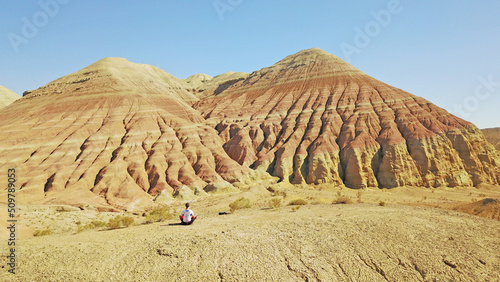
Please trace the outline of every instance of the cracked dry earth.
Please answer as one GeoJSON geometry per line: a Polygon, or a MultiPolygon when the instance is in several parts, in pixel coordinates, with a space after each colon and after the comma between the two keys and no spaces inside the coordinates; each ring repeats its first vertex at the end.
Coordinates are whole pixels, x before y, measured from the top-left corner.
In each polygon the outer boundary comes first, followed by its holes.
{"type": "Polygon", "coordinates": [[[304,206],[294,213],[287,206],[276,210],[246,209],[229,215],[201,214],[200,219],[191,226],[177,226],[175,221],[145,225],[110,231],[91,231],[74,235],[56,235],[27,239],[19,241],[20,250],[18,255],[19,271],[15,276],[2,272],[0,280],[29,281],[498,281],[500,277],[500,242],[498,236],[500,229],[500,221],[440,209],[392,205],[383,207],[372,204],[353,204],[349,205],[324,205],[304,206]]]}

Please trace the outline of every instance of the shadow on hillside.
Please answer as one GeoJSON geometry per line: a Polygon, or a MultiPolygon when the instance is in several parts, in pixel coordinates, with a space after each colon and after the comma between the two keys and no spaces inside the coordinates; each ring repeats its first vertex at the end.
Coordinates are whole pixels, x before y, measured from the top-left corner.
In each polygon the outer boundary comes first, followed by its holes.
{"type": "Polygon", "coordinates": [[[172,226],[183,225],[183,224],[179,222],[180,223],[170,223],[167,225],[160,225],[163,226],[172,226]]]}

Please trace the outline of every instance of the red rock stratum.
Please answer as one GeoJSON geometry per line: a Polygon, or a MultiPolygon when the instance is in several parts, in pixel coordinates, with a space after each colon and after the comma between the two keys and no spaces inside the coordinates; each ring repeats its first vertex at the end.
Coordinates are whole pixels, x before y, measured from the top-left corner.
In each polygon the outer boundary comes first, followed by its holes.
{"type": "Polygon", "coordinates": [[[199,101],[194,105],[217,131],[224,142],[224,148],[230,157],[242,165],[270,173],[292,183],[332,183],[353,188],[372,187],[423,186],[429,187],[448,186],[469,186],[484,183],[496,184],[500,182],[499,155],[474,125],[455,116],[424,99],[374,79],[329,53],[313,48],[287,57],[272,66],[254,72],[247,77],[228,86],[222,91],[199,101]]]}

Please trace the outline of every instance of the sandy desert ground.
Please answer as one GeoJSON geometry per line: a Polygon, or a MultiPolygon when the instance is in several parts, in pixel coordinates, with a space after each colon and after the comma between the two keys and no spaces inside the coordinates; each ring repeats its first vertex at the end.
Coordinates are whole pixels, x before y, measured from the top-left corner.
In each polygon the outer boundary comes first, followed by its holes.
{"type": "MultiPolygon", "coordinates": [[[[6,273],[6,259],[2,256],[0,280],[5,281],[421,281],[500,281],[500,221],[455,211],[453,207],[466,205],[484,198],[500,198],[498,187],[462,188],[400,188],[389,190],[368,189],[358,190],[331,188],[326,186],[306,187],[290,187],[270,186],[274,192],[269,192],[266,185],[259,185],[239,194],[212,196],[192,201],[192,208],[200,216],[193,226],[179,226],[176,219],[144,225],[140,223],[142,217],[136,216],[137,225],[126,228],[111,230],[104,228],[76,232],[78,220],[81,224],[96,219],[105,220],[117,214],[78,209],[37,206],[22,207],[19,218],[22,229],[19,233],[17,275],[6,273]],[[241,197],[249,198],[252,208],[236,210],[233,214],[219,215],[219,212],[229,212],[228,204],[241,197]],[[47,236],[31,237],[34,230],[49,228],[55,233],[47,236]],[[282,199],[283,207],[269,208],[269,197],[282,199]],[[331,204],[339,195],[351,199],[352,204],[331,204]],[[308,204],[297,208],[286,204],[296,199],[305,200],[308,204]]],[[[169,205],[175,214],[182,208],[182,201],[169,205]]],[[[2,255],[7,249],[2,245],[2,255]]]]}

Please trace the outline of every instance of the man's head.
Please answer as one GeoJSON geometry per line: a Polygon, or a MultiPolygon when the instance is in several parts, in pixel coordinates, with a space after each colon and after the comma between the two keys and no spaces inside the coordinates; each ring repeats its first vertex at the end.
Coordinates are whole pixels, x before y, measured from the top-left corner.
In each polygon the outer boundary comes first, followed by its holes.
{"type": "Polygon", "coordinates": [[[190,205],[191,204],[187,203],[185,205],[186,209],[188,209],[190,205]]]}

